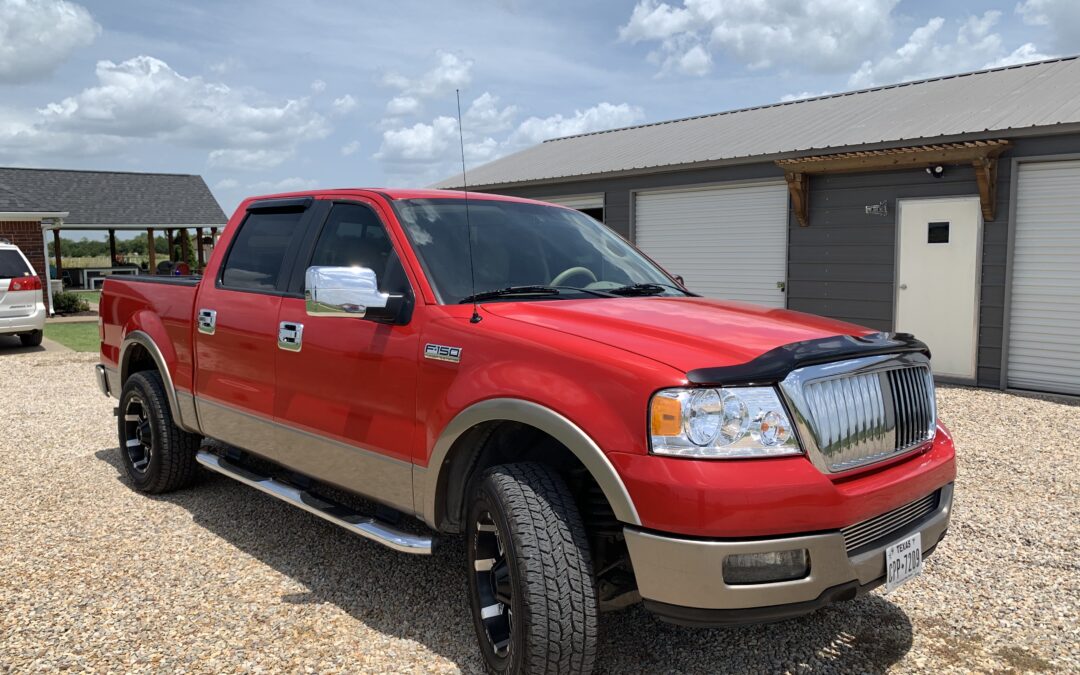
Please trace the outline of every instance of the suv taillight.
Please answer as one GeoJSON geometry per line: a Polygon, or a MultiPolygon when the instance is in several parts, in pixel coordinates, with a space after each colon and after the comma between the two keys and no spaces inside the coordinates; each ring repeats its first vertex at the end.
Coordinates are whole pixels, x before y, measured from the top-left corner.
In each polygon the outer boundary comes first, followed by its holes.
{"type": "Polygon", "coordinates": [[[41,290],[43,285],[39,276],[27,276],[25,277],[13,278],[9,281],[8,291],[22,291],[41,290]]]}

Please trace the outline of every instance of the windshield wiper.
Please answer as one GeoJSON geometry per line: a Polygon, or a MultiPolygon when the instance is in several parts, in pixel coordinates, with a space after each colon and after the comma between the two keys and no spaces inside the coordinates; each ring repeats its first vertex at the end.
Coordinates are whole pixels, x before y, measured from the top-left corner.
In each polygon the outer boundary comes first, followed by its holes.
{"type": "Polygon", "coordinates": [[[459,300],[459,304],[463,304],[504,297],[521,296],[552,296],[561,294],[559,289],[554,287],[541,285],[522,285],[520,286],[512,286],[498,289],[479,292],[465,297],[459,300]]]}
{"type": "MultiPolygon", "coordinates": [[[[636,283],[610,289],[605,289],[606,292],[618,295],[629,296],[650,296],[664,293],[669,287],[655,283],[636,283]]],[[[672,286],[670,288],[682,290],[672,286]]]]}

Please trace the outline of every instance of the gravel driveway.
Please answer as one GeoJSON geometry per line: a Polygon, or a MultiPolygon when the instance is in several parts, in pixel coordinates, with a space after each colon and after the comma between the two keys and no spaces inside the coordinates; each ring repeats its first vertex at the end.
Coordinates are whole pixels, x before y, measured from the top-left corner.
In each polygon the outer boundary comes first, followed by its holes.
{"type": "MultiPolygon", "coordinates": [[[[480,669],[466,599],[462,547],[454,541],[430,559],[396,554],[222,477],[207,475],[195,488],[156,499],[134,493],[120,473],[112,400],[99,396],[92,379],[93,354],[0,354],[0,671],[60,670],[99,671],[475,672],[480,669]]],[[[941,415],[953,430],[961,453],[957,505],[949,535],[927,565],[927,573],[888,597],[878,593],[787,623],[734,629],[696,630],[665,625],[638,608],[602,617],[600,672],[965,672],[1080,671],[1080,405],[986,391],[944,387],[939,393],[941,415]]]]}

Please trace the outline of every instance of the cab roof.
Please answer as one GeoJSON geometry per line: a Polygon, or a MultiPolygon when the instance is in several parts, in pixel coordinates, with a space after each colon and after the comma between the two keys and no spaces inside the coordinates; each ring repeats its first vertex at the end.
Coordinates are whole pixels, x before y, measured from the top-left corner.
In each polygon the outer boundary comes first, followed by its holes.
{"type": "Polygon", "coordinates": [[[471,200],[501,201],[527,203],[547,204],[541,201],[506,195],[470,191],[431,189],[397,188],[372,188],[359,187],[355,188],[319,189],[305,191],[253,196],[248,198],[247,202],[268,199],[308,197],[343,196],[354,195],[358,193],[376,193],[390,200],[419,199],[462,199],[466,197],[471,200]]]}

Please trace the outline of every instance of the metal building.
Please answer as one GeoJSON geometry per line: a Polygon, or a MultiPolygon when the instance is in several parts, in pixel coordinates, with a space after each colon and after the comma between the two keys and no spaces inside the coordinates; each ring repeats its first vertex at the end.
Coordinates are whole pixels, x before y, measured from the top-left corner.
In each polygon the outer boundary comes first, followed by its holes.
{"type": "MultiPolygon", "coordinates": [[[[914,332],[930,344],[938,377],[954,382],[1080,395],[1080,59],[1072,57],[551,140],[469,171],[470,188],[560,202],[598,217],[702,294],[816,313],[881,329],[914,332]]],[[[438,187],[460,187],[458,176],[441,182],[438,187]]]]}

